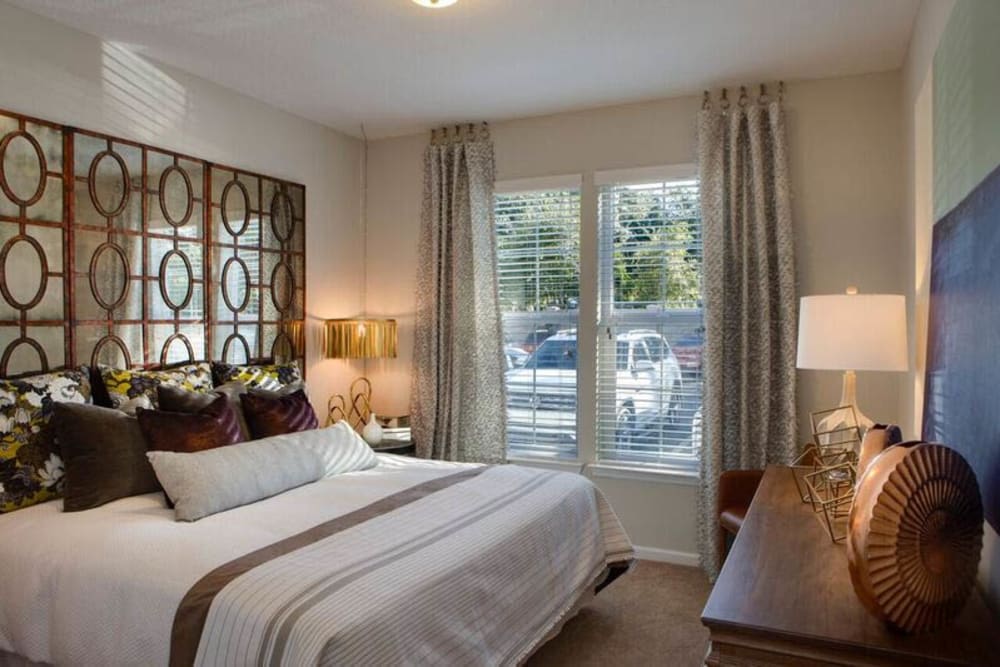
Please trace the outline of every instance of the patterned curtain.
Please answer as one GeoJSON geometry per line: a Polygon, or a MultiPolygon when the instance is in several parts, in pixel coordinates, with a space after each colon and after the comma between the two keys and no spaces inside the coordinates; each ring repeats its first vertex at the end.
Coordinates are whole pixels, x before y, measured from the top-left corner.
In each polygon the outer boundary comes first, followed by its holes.
{"type": "Polygon", "coordinates": [[[760,469],[771,463],[789,463],[796,450],[795,372],[797,319],[794,255],[784,118],[781,100],[769,101],[763,92],[756,102],[742,93],[738,103],[731,106],[723,98],[719,108],[713,108],[707,99],[698,119],[698,145],[703,221],[705,314],[706,335],[704,357],[704,432],[699,503],[699,547],[702,566],[713,581],[720,567],[717,489],[720,473],[733,469],[760,469]]]}
{"type": "Polygon", "coordinates": [[[501,321],[498,300],[497,263],[493,217],[494,169],[493,145],[486,126],[468,126],[434,131],[424,157],[424,189],[418,275],[413,387],[411,405],[413,434],[419,457],[447,460],[490,463],[503,462],[506,457],[505,395],[501,321]]]}

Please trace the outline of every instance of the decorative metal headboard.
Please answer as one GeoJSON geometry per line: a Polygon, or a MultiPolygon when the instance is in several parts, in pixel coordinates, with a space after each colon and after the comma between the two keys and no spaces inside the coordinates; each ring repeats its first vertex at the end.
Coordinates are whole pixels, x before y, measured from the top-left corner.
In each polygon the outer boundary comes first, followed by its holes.
{"type": "Polygon", "coordinates": [[[0,376],[97,363],[121,367],[151,367],[208,359],[237,363],[304,358],[305,250],[305,188],[301,185],[220,165],[138,143],[0,111],[0,376]]]}

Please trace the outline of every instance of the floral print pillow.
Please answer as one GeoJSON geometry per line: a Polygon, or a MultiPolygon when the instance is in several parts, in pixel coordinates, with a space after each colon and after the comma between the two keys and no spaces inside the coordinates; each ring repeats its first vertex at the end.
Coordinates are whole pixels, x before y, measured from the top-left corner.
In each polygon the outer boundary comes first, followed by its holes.
{"type": "Polygon", "coordinates": [[[211,367],[206,361],[162,370],[123,370],[100,366],[100,373],[113,407],[134,415],[136,407],[152,408],[158,406],[157,387],[162,384],[173,386],[191,391],[204,392],[213,390],[211,367]]]}
{"type": "Polygon", "coordinates": [[[288,386],[302,383],[302,376],[298,363],[294,361],[288,363],[263,365],[233,365],[217,362],[213,364],[213,378],[217,386],[232,382],[240,382],[248,388],[258,388],[275,391],[288,386]]]}
{"type": "Polygon", "coordinates": [[[55,402],[89,403],[91,398],[91,389],[88,370],[84,368],[66,370],[13,380],[0,380],[0,513],[12,511],[60,496],[63,476],[63,464],[57,450],[53,426],[50,422],[55,402]]]}

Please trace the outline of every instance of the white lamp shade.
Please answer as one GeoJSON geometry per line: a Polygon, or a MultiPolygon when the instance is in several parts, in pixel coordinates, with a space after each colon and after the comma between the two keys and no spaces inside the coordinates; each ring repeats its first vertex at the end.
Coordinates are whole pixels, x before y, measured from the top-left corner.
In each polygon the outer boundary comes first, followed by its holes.
{"type": "Polygon", "coordinates": [[[906,371],[908,367],[908,353],[905,297],[901,295],[873,294],[812,295],[801,299],[800,310],[797,367],[804,369],[883,371],[906,371]]]}

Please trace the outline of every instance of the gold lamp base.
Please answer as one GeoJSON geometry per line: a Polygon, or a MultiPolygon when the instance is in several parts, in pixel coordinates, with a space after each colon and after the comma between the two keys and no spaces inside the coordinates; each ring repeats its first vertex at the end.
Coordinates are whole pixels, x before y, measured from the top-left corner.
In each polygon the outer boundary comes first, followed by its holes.
{"type": "Polygon", "coordinates": [[[371,403],[372,388],[369,378],[362,376],[354,380],[350,386],[349,393],[349,400],[342,394],[333,394],[328,401],[327,426],[346,419],[350,425],[357,430],[361,429],[368,420],[372,410],[371,403]]]}

